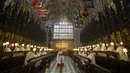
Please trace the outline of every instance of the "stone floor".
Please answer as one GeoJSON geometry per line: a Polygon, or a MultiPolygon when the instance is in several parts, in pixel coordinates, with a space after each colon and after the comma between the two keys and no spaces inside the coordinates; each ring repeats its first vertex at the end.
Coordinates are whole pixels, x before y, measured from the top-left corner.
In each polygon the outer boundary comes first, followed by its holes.
{"type": "Polygon", "coordinates": [[[46,73],[77,73],[76,68],[72,59],[68,56],[64,56],[64,67],[57,67],[57,60],[55,59],[52,61],[50,66],[49,69],[46,69],[46,73]]]}

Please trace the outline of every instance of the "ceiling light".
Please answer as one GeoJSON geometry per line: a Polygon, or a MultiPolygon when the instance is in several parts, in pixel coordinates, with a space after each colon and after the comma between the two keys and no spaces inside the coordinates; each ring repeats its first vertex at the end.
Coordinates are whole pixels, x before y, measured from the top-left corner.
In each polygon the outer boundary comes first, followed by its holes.
{"type": "Polygon", "coordinates": [[[33,48],[34,53],[36,50],[36,48],[33,48]]]}
{"type": "Polygon", "coordinates": [[[15,42],[15,46],[18,46],[20,44],[16,43],[15,42]]]}
{"type": "Polygon", "coordinates": [[[30,45],[27,45],[28,48],[30,45]]]}
{"type": "Polygon", "coordinates": [[[14,46],[14,44],[11,44],[11,46],[14,46]]]}
{"type": "Polygon", "coordinates": [[[21,45],[24,46],[24,44],[21,45]]]}
{"type": "Polygon", "coordinates": [[[113,42],[109,43],[113,46],[114,46],[114,43],[113,42]]]}
{"type": "Polygon", "coordinates": [[[85,53],[87,51],[86,47],[85,49],[85,53]]]}
{"type": "Polygon", "coordinates": [[[105,44],[102,44],[102,46],[105,46],[105,44]]]}
{"type": "Polygon", "coordinates": [[[123,45],[123,42],[120,42],[121,45],[123,45]]]}
{"type": "Polygon", "coordinates": [[[42,51],[42,48],[39,50],[42,51]]]}
{"type": "Polygon", "coordinates": [[[97,44],[97,48],[98,47],[101,45],[97,44]]]}
{"type": "Polygon", "coordinates": [[[3,46],[7,45],[5,44],[7,43],[3,43],[3,46]]]}
{"type": "Polygon", "coordinates": [[[9,42],[6,42],[6,45],[9,45],[9,42]]]}

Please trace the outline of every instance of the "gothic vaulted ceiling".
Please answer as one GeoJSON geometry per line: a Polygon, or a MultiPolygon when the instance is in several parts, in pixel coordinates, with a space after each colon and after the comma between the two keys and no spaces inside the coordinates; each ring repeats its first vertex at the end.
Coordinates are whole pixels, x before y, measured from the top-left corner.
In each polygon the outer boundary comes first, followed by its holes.
{"type": "Polygon", "coordinates": [[[48,16],[50,21],[51,20],[59,20],[64,19],[73,20],[71,19],[75,16],[73,15],[77,15],[79,12],[79,11],[82,7],[82,1],[80,0],[47,0],[44,7],[46,10],[47,8],[49,12],[48,16]]]}

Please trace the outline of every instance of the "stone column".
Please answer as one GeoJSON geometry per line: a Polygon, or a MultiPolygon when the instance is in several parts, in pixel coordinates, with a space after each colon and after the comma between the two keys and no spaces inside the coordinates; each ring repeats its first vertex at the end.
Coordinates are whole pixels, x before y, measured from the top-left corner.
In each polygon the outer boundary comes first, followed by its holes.
{"type": "Polygon", "coordinates": [[[74,28],[74,47],[78,47],[83,45],[80,43],[80,33],[82,29],[83,28],[74,28]]]}

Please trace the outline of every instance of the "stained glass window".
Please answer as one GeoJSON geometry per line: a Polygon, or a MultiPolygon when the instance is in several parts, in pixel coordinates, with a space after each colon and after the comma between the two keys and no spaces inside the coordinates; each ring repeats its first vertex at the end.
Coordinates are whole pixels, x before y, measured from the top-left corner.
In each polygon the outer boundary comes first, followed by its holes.
{"type": "Polygon", "coordinates": [[[54,25],[54,33],[53,38],[56,39],[73,39],[73,25],[70,23],[64,24],[60,24],[58,23],[54,25]]]}

